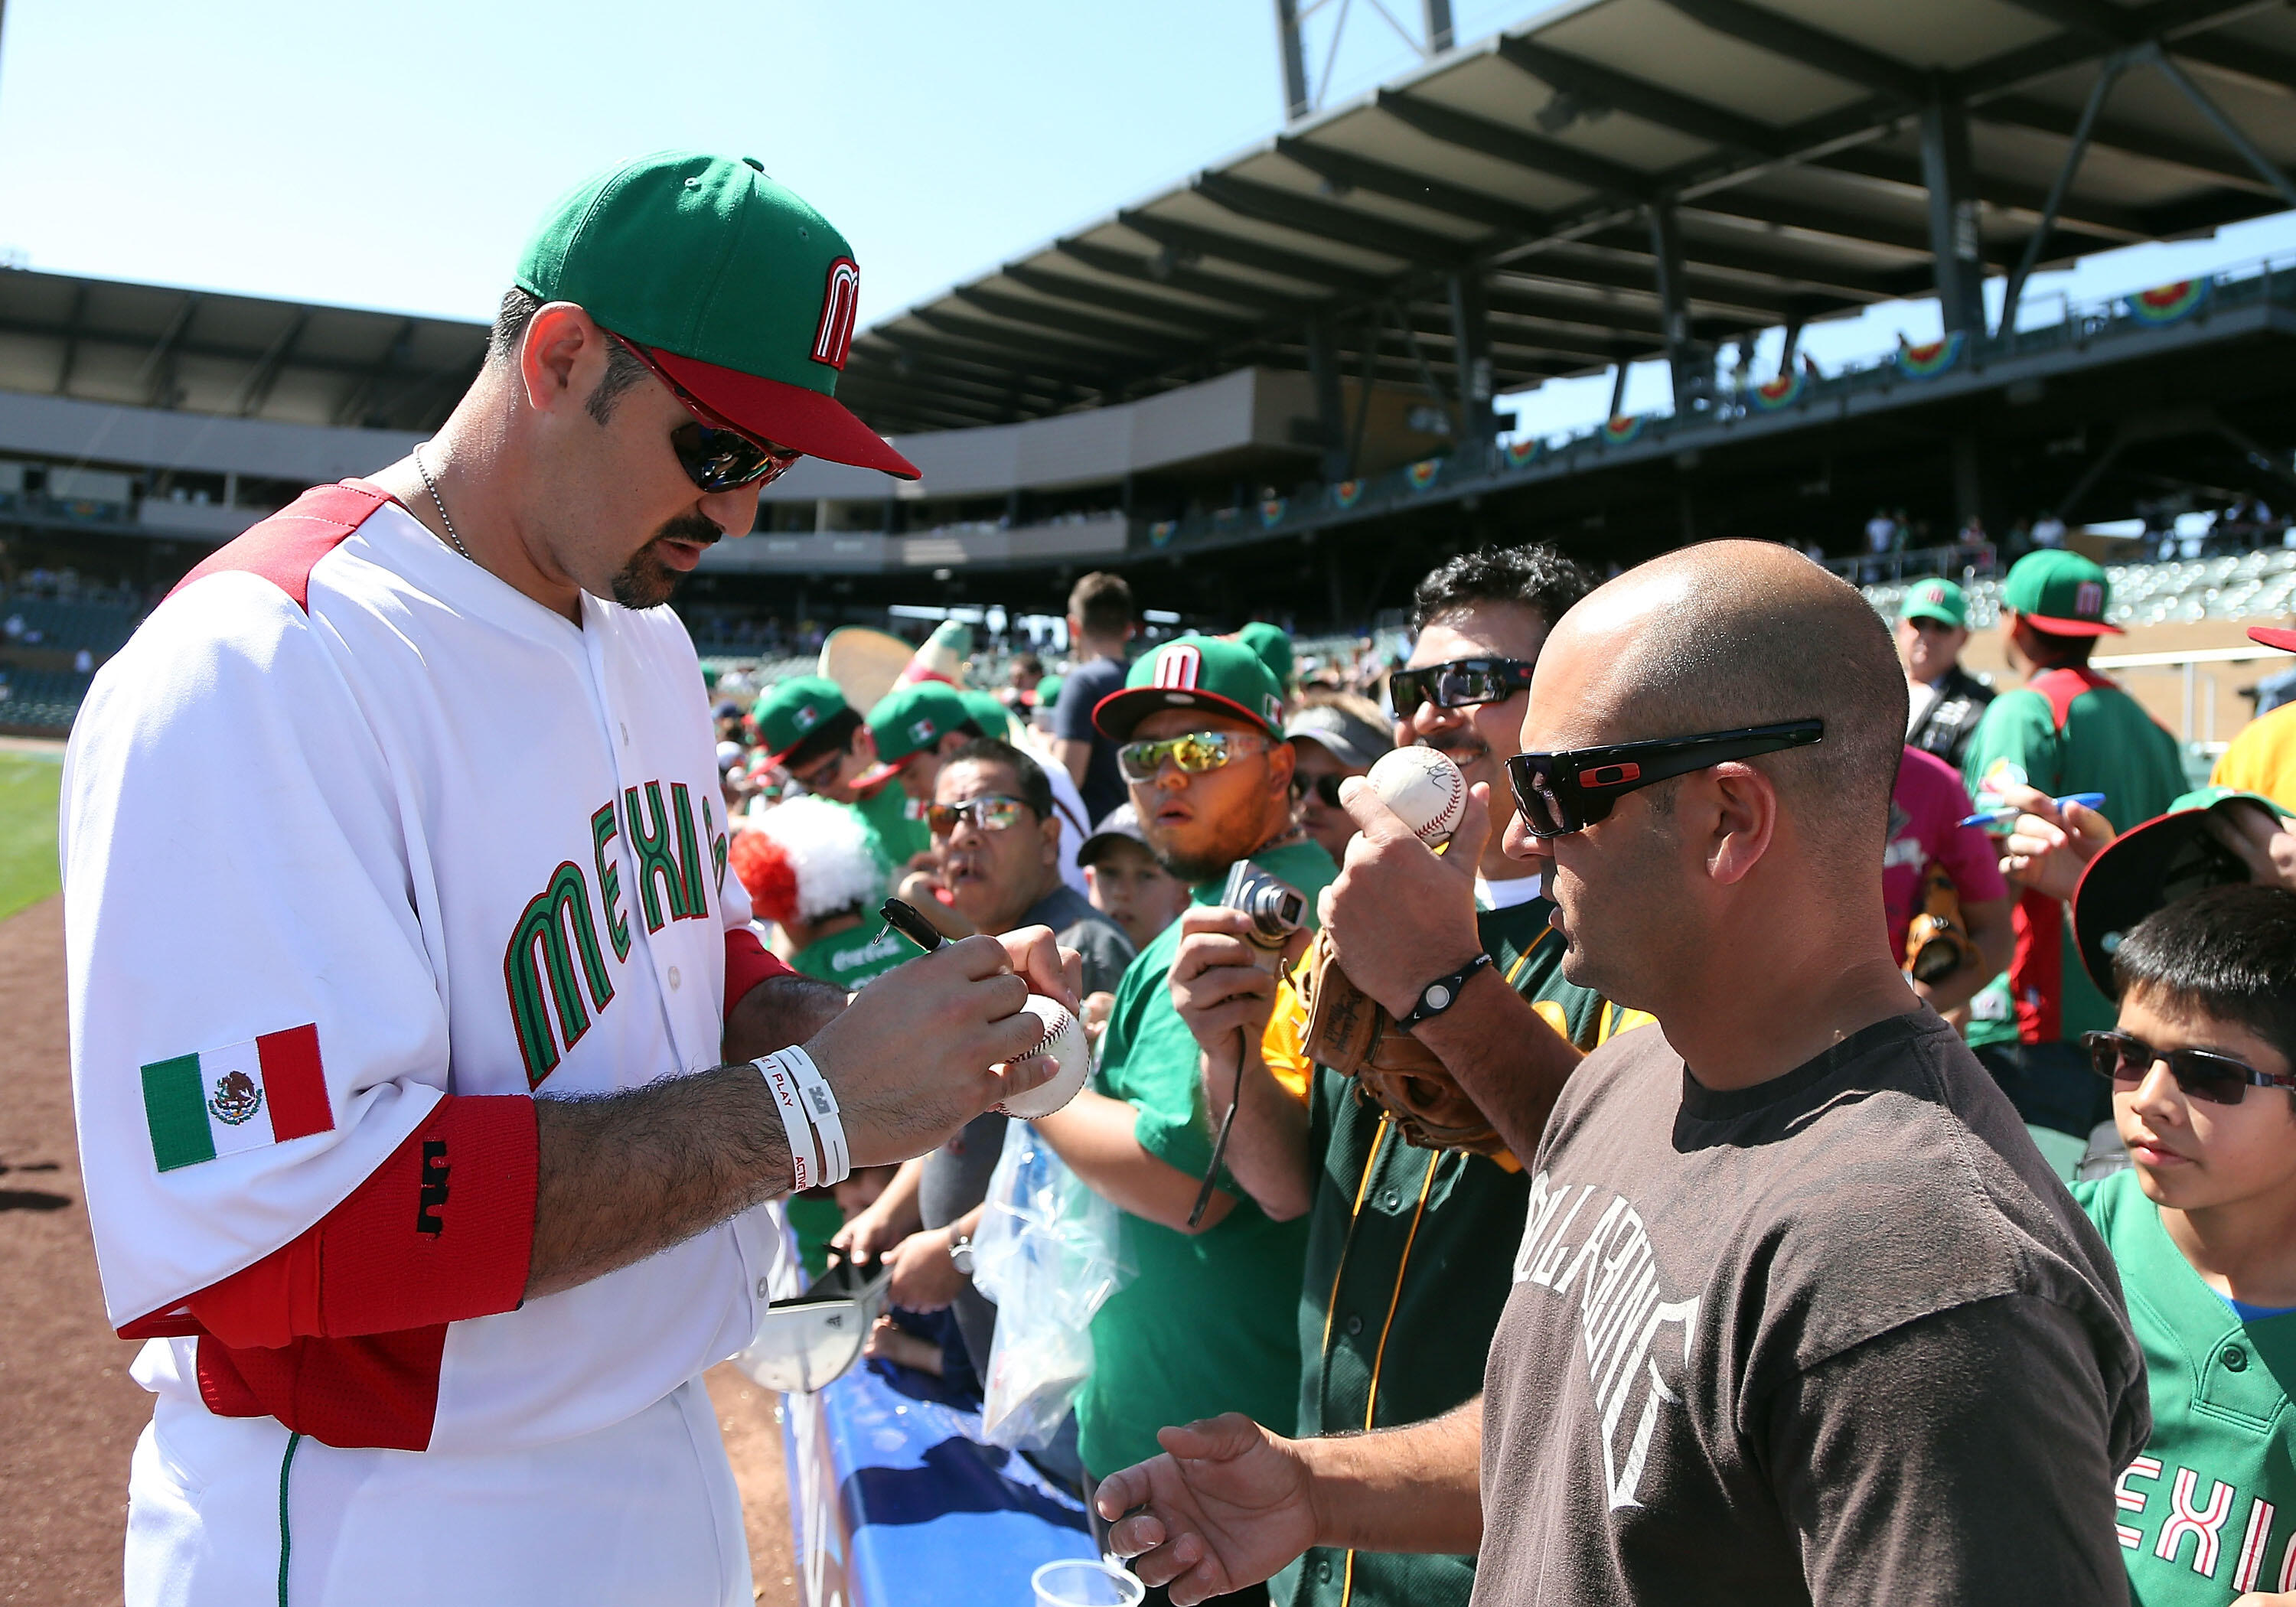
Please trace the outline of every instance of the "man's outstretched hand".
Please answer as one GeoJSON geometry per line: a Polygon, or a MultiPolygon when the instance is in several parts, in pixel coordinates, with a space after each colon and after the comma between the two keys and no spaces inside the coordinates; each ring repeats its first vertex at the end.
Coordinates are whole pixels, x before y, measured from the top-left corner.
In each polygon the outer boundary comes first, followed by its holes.
{"type": "Polygon", "coordinates": [[[1238,1413],[1159,1431],[1165,1454],[1111,1475],[1099,1484],[1095,1500],[1102,1517],[1113,1522],[1109,1543],[1117,1554],[1133,1559],[1134,1572],[1150,1586],[1168,1585],[1175,1607],[1185,1607],[1264,1581],[1316,1542],[1311,1479],[1294,1443],[1272,1434],[1238,1413]]]}

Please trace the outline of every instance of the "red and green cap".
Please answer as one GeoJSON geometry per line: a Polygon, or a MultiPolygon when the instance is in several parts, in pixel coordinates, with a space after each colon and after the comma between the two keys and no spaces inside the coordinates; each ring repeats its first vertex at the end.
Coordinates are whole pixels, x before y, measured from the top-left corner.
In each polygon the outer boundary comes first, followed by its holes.
{"type": "Polygon", "coordinates": [[[1135,726],[1150,715],[1175,707],[1198,708],[1250,720],[1273,738],[1281,739],[1282,695],[1275,676],[1250,646],[1232,638],[1191,635],[1176,638],[1135,661],[1128,676],[1126,687],[1102,699],[1093,710],[1093,724],[1103,734],[1117,742],[1128,741],[1135,726]]]}
{"type": "Polygon", "coordinates": [[[973,722],[986,736],[1005,741],[1012,726],[1012,713],[996,694],[983,690],[959,689],[959,697],[970,712],[973,722]]]}
{"type": "Polygon", "coordinates": [[[2296,652],[2296,628],[2255,627],[2249,629],[2248,633],[2251,639],[2261,644],[2284,652],[2296,652]]]}
{"type": "Polygon", "coordinates": [[[1252,650],[1268,669],[1281,689],[1288,689],[1292,679],[1295,666],[1293,644],[1288,633],[1271,622],[1255,621],[1246,624],[1234,633],[1235,639],[1252,650]]]}
{"type": "Polygon", "coordinates": [[[2093,635],[2126,633],[2104,619],[2110,602],[2110,587],[2104,570],[2095,562],[2077,553],[2062,549],[2046,549],[2027,554],[2014,564],[2002,584],[1999,606],[2020,615],[2043,632],[2069,635],[2093,635]]]}
{"type": "Polygon", "coordinates": [[[2072,928],[2085,969],[2102,993],[2115,996],[2111,957],[2127,933],[2147,915],[2177,899],[2214,886],[2247,884],[2253,879],[2246,862],[2218,840],[2210,826],[2209,815],[2239,805],[2253,806],[2283,821],[2292,813],[2284,806],[2259,793],[2209,785],[2176,799],[2167,812],[2121,834],[2095,856],[2085,869],[2071,900],[2072,928]]]}
{"type": "Polygon", "coordinates": [[[767,176],[760,163],[691,152],[665,152],[639,159],[586,181],[554,206],[520,255],[515,282],[544,300],[578,303],[603,327],[639,346],[696,399],[747,434],[817,457],[916,480],[919,471],[833,397],[857,326],[859,274],[846,238],[803,200],[767,176]]]}
{"type": "Polygon", "coordinates": [[[865,718],[874,739],[881,764],[854,782],[855,789],[865,791],[898,773],[918,754],[935,746],[945,736],[975,719],[958,690],[944,682],[924,681],[894,688],[873,706],[865,718]]]}
{"type": "Polygon", "coordinates": [[[849,707],[837,683],[820,676],[802,676],[784,679],[757,701],[752,711],[761,743],[773,761],[782,760],[832,717],[849,707]]]}

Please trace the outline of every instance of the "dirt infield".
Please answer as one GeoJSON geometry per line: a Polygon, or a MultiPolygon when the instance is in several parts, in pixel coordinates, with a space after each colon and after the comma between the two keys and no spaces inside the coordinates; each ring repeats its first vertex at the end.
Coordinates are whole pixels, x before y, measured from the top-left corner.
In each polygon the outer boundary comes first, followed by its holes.
{"type": "MultiPolygon", "coordinates": [[[[119,1602],[127,1464],[135,1440],[150,1414],[149,1397],[126,1375],[135,1346],[114,1339],[103,1316],[74,1142],[68,1072],[61,900],[52,898],[0,923],[0,1603],[65,1607],[119,1602]]],[[[742,1492],[758,1600],[794,1602],[785,1483],[773,1397],[722,1366],[708,1381],[742,1492]]]]}

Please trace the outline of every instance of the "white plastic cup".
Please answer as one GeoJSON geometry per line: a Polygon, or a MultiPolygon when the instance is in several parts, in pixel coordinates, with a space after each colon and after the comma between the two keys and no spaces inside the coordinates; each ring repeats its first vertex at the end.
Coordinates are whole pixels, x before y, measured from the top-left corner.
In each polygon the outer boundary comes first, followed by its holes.
{"type": "Polygon", "coordinates": [[[1144,1598],[1145,1586],[1129,1571],[1094,1559],[1062,1559],[1042,1564],[1031,1574],[1036,1607],[1138,1607],[1144,1598]]]}

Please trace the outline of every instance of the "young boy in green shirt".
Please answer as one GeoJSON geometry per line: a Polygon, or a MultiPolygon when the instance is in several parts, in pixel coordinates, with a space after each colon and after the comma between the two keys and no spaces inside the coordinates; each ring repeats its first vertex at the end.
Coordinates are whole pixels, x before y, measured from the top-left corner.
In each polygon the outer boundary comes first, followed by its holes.
{"type": "Polygon", "coordinates": [[[2115,1028],[2085,1035],[2093,1069],[2112,1082],[2114,1118],[2133,1168],[2073,1188],[2119,1263],[2132,1327],[2145,1354],[2154,1430],[2149,1443],[2117,1480],[2112,1516],[2136,1603],[2296,1607],[2296,1421],[2288,1395],[2296,1373],[2296,891],[2235,884],[2192,894],[2144,917],[2112,947],[2112,969],[2120,1006],[2115,1028]]]}

